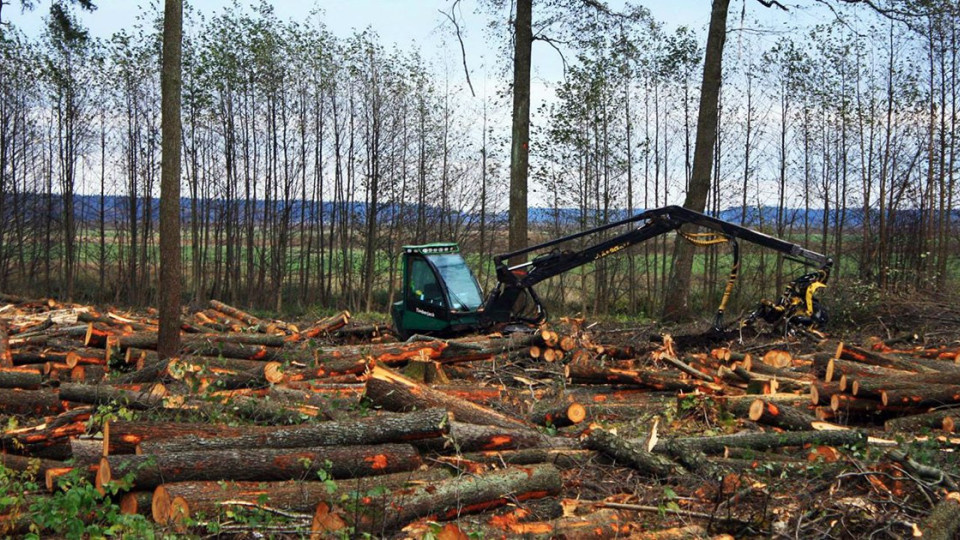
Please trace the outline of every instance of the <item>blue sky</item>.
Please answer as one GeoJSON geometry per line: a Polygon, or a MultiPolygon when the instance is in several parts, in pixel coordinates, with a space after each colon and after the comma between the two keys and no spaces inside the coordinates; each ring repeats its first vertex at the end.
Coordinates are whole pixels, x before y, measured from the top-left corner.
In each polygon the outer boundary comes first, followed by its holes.
{"type": "MultiPolygon", "coordinates": [[[[448,64],[448,68],[462,70],[459,50],[451,26],[439,10],[448,10],[453,0],[270,0],[279,19],[306,20],[317,7],[323,11],[325,24],[337,36],[343,37],[368,26],[378,33],[385,45],[397,44],[401,48],[419,46],[427,58],[436,58],[448,64]]],[[[789,13],[761,6],[757,0],[732,0],[728,24],[733,30],[741,25],[753,26],[758,18],[766,28],[786,32],[790,28],[809,24],[825,14],[810,0],[783,1],[791,9],[789,13]]],[[[469,64],[475,84],[486,75],[485,64],[502,63],[488,45],[485,27],[490,15],[477,15],[479,2],[475,0],[460,0],[460,14],[469,64]]],[[[95,37],[107,38],[118,30],[133,26],[144,5],[149,7],[151,0],[96,0],[98,9],[92,13],[80,12],[80,19],[95,37]]],[[[650,10],[655,20],[663,22],[669,30],[685,24],[704,36],[710,12],[710,0],[633,0],[650,10]]],[[[40,35],[50,0],[41,0],[33,12],[21,12],[18,0],[3,9],[3,18],[32,36],[40,35]]],[[[543,43],[536,43],[534,54],[534,85],[545,85],[558,80],[562,75],[562,65],[558,55],[543,43]]],[[[192,5],[199,13],[213,14],[232,4],[235,0],[193,0],[192,5]]],[[[623,5],[625,0],[608,0],[609,5],[615,9],[623,5]]],[[[237,0],[242,6],[254,3],[258,0],[237,0]]],[[[158,6],[163,0],[152,0],[158,6]]]]}

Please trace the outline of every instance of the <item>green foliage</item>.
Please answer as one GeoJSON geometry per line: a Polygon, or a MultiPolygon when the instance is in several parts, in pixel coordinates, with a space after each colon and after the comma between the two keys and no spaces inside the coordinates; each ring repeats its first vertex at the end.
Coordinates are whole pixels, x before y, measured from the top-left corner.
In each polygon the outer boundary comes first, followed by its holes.
{"type": "Polygon", "coordinates": [[[676,492],[668,486],[664,486],[662,495],[658,504],[659,512],[662,518],[666,515],[666,511],[677,511],[681,509],[676,501],[679,498],[676,492]]]}
{"type": "Polygon", "coordinates": [[[40,486],[33,480],[39,467],[39,461],[35,467],[19,473],[0,466],[0,494],[0,514],[18,516],[30,521],[28,538],[39,538],[43,535],[60,535],[70,538],[91,538],[120,537],[153,539],[155,535],[151,524],[141,515],[121,515],[119,506],[113,502],[119,492],[131,483],[131,476],[107,486],[103,495],[85,478],[80,470],[74,470],[57,479],[57,489],[51,496],[27,496],[40,491],[40,486]]]}
{"type": "Polygon", "coordinates": [[[106,422],[111,422],[119,420],[130,421],[136,420],[138,416],[136,412],[116,402],[98,405],[93,413],[90,417],[87,423],[88,427],[101,426],[106,422]]]}
{"type": "Polygon", "coordinates": [[[891,293],[885,293],[874,284],[856,280],[848,279],[831,284],[830,294],[824,297],[827,309],[830,310],[831,324],[856,326],[876,322],[877,316],[881,314],[884,300],[891,293]]]}

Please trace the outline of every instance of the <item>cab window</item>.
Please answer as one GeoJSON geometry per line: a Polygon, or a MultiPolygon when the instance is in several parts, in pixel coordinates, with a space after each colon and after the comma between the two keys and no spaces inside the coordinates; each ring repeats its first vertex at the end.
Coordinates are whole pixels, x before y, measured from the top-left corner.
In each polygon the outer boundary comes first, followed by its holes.
{"type": "Polygon", "coordinates": [[[432,269],[424,259],[420,258],[414,258],[411,263],[410,270],[410,289],[409,293],[416,299],[426,303],[438,306],[443,306],[445,302],[442,290],[432,269]]]}

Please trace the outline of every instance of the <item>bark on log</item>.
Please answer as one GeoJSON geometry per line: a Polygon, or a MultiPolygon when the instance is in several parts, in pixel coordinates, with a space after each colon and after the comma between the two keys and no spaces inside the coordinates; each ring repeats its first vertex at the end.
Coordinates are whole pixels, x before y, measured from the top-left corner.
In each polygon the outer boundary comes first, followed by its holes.
{"type": "MultiPolygon", "coordinates": [[[[174,358],[160,360],[156,359],[144,364],[132,372],[121,375],[112,380],[119,384],[132,384],[157,382],[173,378],[170,374],[172,368],[178,365],[178,359],[174,358]]],[[[145,361],[142,358],[137,361],[139,365],[145,361]]]]}
{"type": "Polygon", "coordinates": [[[266,429],[259,426],[229,426],[221,424],[169,422],[132,421],[110,421],[104,423],[103,429],[104,449],[104,455],[125,454],[134,454],[138,445],[146,441],[167,439],[189,435],[212,437],[220,436],[224,437],[239,436],[266,429]]]}
{"type": "Polygon", "coordinates": [[[101,384],[107,376],[108,372],[106,366],[96,365],[78,365],[70,370],[70,381],[75,382],[89,384],[101,384]]]}
{"type": "Polygon", "coordinates": [[[683,467],[663,456],[648,451],[640,445],[604,430],[596,429],[590,432],[584,442],[586,447],[603,453],[635,469],[645,475],[660,479],[684,473],[683,467]]]}
{"type": "Polygon", "coordinates": [[[46,470],[60,468],[69,466],[62,461],[47,459],[4,453],[0,453],[0,465],[10,470],[22,473],[30,471],[32,479],[44,479],[46,470]]]}
{"type": "Polygon", "coordinates": [[[560,468],[566,469],[581,467],[587,463],[598,458],[597,451],[572,448],[530,448],[515,450],[487,451],[464,453],[460,457],[464,460],[477,463],[485,463],[499,465],[528,465],[540,463],[550,463],[560,468]]]}
{"type": "Polygon", "coordinates": [[[315,478],[318,471],[325,470],[334,478],[349,478],[392,473],[416,469],[421,464],[419,454],[412,446],[403,444],[387,444],[383,445],[324,447],[293,449],[237,449],[150,455],[115,455],[102,458],[97,482],[101,485],[129,474],[133,476],[133,486],[139,489],[155,488],[163,483],[193,480],[288,480],[315,478]]]}
{"type": "Polygon", "coordinates": [[[595,404],[622,403],[651,403],[655,405],[664,405],[677,400],[676,392],[654,392],[647,389],[628,386],[609,385],[585,386],[568,387],[565,394],[572,399],[587,406],[595,404]]]}
{"type": "Polygon", "coordinates": [[[0,322],[0,367],[13,367],[13,360],[10,347],[10,341],[9,336],[5,322],[0,322]]]}
{"type": "Polygon", "coordinates": [[[564,427],[577,424],[585,420],[587,416],[587,411],[585,407],[579,403],[573,402],[547,406],[534,411],[530,417],[530,421],[536,424],[545,426],[564,427]]]}
{"type": "Polygon", "coordinates": [[[175,365],[174,370],[182,375],[183,380],[196,383],[201,390],[206,391],[233,390],[248,388],[264,388],[281,382],[284,377],[281,364],[277,362],[263,362],[258,366],[248,370],[236,372],[215,368],[209,370],[180,360],[175,365]]]}
{"type": "Polygon", "coordinates": [[[104,449],[103,441],[98,439],[85,439],[73,438],[69,441],[71,449],[71,454],[76,464],[98,464],[100,459],[103,455],[104,449]]]}
{"type": "Polygon", "coordinates": [[[715,390],[714,385],[668,376],[666,372],[649,369],[638,369],[630,370],[611,368],[585,363],[575,363],[568,366],[569,371],[568,375],[571,381],[576,384],[606,384],[639,386],[652,389],[689,392],[699,387],[715,390]]]}
{"type": "Polygon", "coordinates": [[[164,483],[153,491],[152,517],[157,523],[166,524],[172,517],[170,503],[177,498],[182,498],[181,517],[194,517],[201,512],[209,518],[217,517],[225,501],[237,501],[268,506],[292,512],[309,512],[322,502],[341,504],[355,499],[360,507],[373,490],[392,490],[410,486],[433,484],[450,478],[449,473],[442,469],[429,469],[422,471],[412,471],[360,478],[339,480],[334,487],[320,481],[280,481],[262,482],[240,481],[235,482],[201,481],[164,483]]]}
{"type": "Polygon", "coordinates": [[[960,408],[951,408],[919,414],[900,417],[887,420],[885,424],[885,430],[895,432],[906,432],[919,431],[924,428],[945,429],[945,421],[949,419],[946,423],[950,427],[954,427],[957,420],[960,420],[960,408]]]}
{"type": "Polygon", "coordinates": [[[371,357],[365,356],[349,356],[351,357],[329,358],[319,363],[316,367],[300,368],[288,368],[285,373],[285,380],[292,381],[303,381],[321,379],[344,375],[362,375],[372,368],[375,364],[371,357]]]}
{"type": "Polygon", "coordinates": [[[960,532],[960,497],[952,496],[949,495],[935,505],[931,512],[919,527],[922,532],[924,540],[954,540],[960,532]]]}
{"type": "Polygon", "coordinates": [[[240,320],[250,326],[259,326],[264,323],[258,318],[244,311],[232,306],[216,300],[210,300],[209,305],[216,310],[224,313],[236,319],[240,320]]]}
{"type": "Polygon", "coordinates": [[[756,399],[751,403],[748,414],[749,419],[758,423],[793,431],[803,431],[811,429],[811,423],[815,421],[815,417],[798,408],[783,404],[779,404],[761,399],[756,399]]]}
{"type": "MultiPolygon", "coordinates": [[[[707,454],[716,454],[723,453],[726,447],[752,448],[758,450],[762,450],[790,446],[802,446],[808,444],[815,444],[833,446],[853,445],[866,443],[867,437],[865,433],[854,430],[842,431],[802,431],[778,433],[744,433],[733,435],[725,435],[710,437],[684,437],[676,439],[681,443],[697,449],[707,454]]],[[[670,439],[660,439],[655,448],[654,452],[667,451],[670,439]]]]}
{"type": "Polygon", "coordinates": [[[452,452],[470,452],[484,450],[500,450],[530,448],[547,444],[546,437],[536,431],[524,429],[505,428],[498,426],[486,426],[453,421],[450,426],[449,435],[444,438],[416,441],[412,443],[422,451],[433,451],[441,453],[452,452]]]}
{"type": "Polygon", "coordinates": [[[824,376],[824,380],[828,382],[839,380],[840,375],[847,375],[848,377],[861,378],[883,377],[892,378],[903,378],[916,376],[916,372],[878,366],[842,359],[830,358],[827,362],[824,376]]]}
{"type": "Polygon", "coordinates": [[[844,344],[841,351],[840,358],[852,361],[875,366],[906,371],[934,373],[940,370],[927,366],[922,362],[917,359],[906,359],[890,355],[888,355],[849,345],[844,344]]]}
{"type": "Polygon", "coordinates": [[[349,311],[343,311],[339,313],[321,320],[312,326],[298,333],[295,333],[286,339],[288,341],[298,341],[308,339],[312,339],[338,330],[349,323],[350,315],[349,311]]]}
{"type": "MultiPolygon", "coordinates": [[[[94,464],[74,465],[70,465],[60,468],[51,468],[46,470],[44,474],[44,483],[48,491],[53,492],[59,488],[68,489],[70,485],[64,486],[61,485],[60,479],[65,476],[72,473],[77,474],[83,479],[94,485],[99,469],[99,463],[94,464]]],[[[105,493],[98,488],[101,494],[105,493]]]]}
{"type": "Polygon", "coordinates": [[[375,404],[385,409],[403,412],[407,411],[437,407],[444,408],[454,414],[454,418],[459,421],[481,425],[492,425],[522,431],[535,431],[530,424],[476,404],[453,397],[411,380],[385,368],[375,366],[366,387],[366,397],[375,404]]]}
{"type": "Polygon", "coordinates": [[[395,530],[418,518],[425,518],[436,521],[453,519],[463,514],[486,511],[512,502],[540,498],[558,493],[562,486],[559,470],[551,465],[537,465],[529,467],[513,467],[498,471],[493,471],[481,476],[466,476],[452,479],[431,485],[399,490],[387,496],[385,500],[399,503],[383,505],[379,508],[368,507],[375,512],[360,517],[360,530],[377,535],[382,535],[395,530]]]}
{"type": "Polygon", "coordinates": [[[154,391],[157,385],[144,385],[142,390],[137,391],[119,388],[109,385],[93,385],[73,383],[63,383],[60,387],[60,399],[67,401],[96,405],[117,403],[135,410],[145,410],[163,407],[164,403],[163,396],[154,391]]]}
{"type": "Polygon", "coordinates": [[[447,343],[442,341],[431,341],[425,342],[373,344],[354,346],[343,346],[332,348],[316,349],[315,358],[318,364],[326,363],[339,358],[372,358],[380,365],[394,366],[403,364],[411,360],[434,360],[439,359],[447,347],[447,343]]]}
{"type": "Polygon", "coordinates": [[[56,391],[51,389],[35,390],[7,389],[0,389],[0,413],[11,415],[49,416],[59,414],[65,410],[64,404],[56,391]]]}
{"type": "Polygon", "coordinates": [[[0,436],[0,448],[5,452],[22,453],[53,459],[67,459],[71,457],[70,439],[77,437],[85,433],[92,410],[88,408],[78,408],[63,413],[50,419],[39,425],[7,431],[0,436]]]}
{"type": "Polygon", "coordinates": [[[921,386],[913,386],[913,385],[889,388],[882,391],[881,400],[884,405],[894,405],[914,407],[933,407],[943,405],[948,405],[960,403],[960,385],[950,384],[925,384],[921,386]]]}
{"type": "Polygon", "coordinates": [[[506,388],[498,386],[458,385],[431,385],[432,388],[458,399],[469,401],[477,404],[487,406],[491,404],[501,402],[509,396],[509,392],[506,388]]]}
{"type": "Polygon", "coordinates": [[[44,380],[40,372],[35,370],[15,367],[8,367],[6,368],[0,368],[0,388],[17,388],[31,390],[38,389],[44,380]]]}
{"type": "MultiPolygon", "coordinates": [[[[194,334],[181,336],[181,352],[201,356],[219,356],[242,359],[270,361],[284,361],[284,350],[278,346],[271,346],[249,343],[260,341],[251,335],[237,333],[235,334],[194,334]]],[[[158,334],[151,332],[121,335],[118,340],[118,347],[123,351],[130,348],[155,350],[157,346],[158,334]]]]}
{"type": "Polygon", "coordinates": [[[149,491],[133,491],[124,494],[120,500],[119,504],[120,514],[131,515],[136,514],[143,515],[148,517],[152,515],[152,506],[153,492],[149,491]]]}
{"type": "Polygon", "coordinates": [[[833,396],[842,393],[839,383],[826,383],[814,382],[809,389],[810,402],[814,405],[820,405],[829,406],[833,396]]]}
{"type": "Polygon", "coordinates": [[[370,445],[394,442],[404,442],[441,437],[450,431],[450,417],[446,410],[435,408],[403,414],[383,414],[352,421],[336,422],[327,422],[297,426],[258,429],[256,433],[226,436],[220,434],[210,437],[203,434],[190,434],[172,438],[156,439],[140,442],[137,453],[149,454],[251,448],[295,448],[325,446],[370,445]]]}

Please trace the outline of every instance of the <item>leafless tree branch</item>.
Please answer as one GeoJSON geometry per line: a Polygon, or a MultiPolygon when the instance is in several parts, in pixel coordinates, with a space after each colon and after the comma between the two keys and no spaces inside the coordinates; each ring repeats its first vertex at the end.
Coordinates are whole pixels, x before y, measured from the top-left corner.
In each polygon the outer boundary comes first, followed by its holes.
{"type": "Polygon", "coordinates": [[[757,0],[760,4],[767,8],[776,7],[784,11],[789,11],[787,7],[775,0],[757,0]]]}
{"type": "Polygon", "coordinates": [[[460,45],[464,70],[467,83],[473,97],[477,97],[471,81],[467,62],[464,43],[462,37],[461,30],[456,18],[456,9],[459,4],[460,0],[455,0],[451,6],[450,13],[439,10],[453,25],[460,45]]]}

